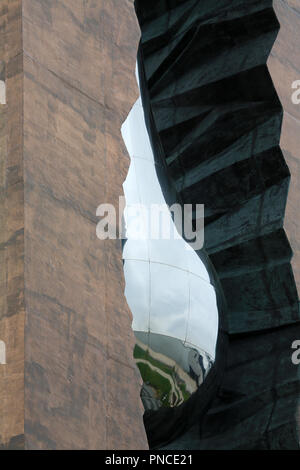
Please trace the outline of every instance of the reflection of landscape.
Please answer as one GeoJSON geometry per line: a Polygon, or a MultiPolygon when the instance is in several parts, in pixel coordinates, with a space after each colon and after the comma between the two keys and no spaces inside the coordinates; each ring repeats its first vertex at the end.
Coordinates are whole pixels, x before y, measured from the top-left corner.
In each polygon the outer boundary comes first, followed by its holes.
{"type": "Polygon", "coordinates": [[[203,260],[178,233],[165,198],[163,187],[170,193],[168,197],[173,203],[177,200],[165,171],[165,164],[154,156],[146,124],[142,100],[138,98],[122,127],[122,135],[131,160],[129,170],[123,186],[126,200],[124,216],[126,241],[123,246],[124,271],[126,284],[125,295],[133,316],[133,329],[137,338],[134,356],[143,380],[141,397],[146,410],[153,410],[163,407],[177,407],[189,398],[203,382],[215,358],[218,329],[218,308],[215,289],[211,282],[211,277],[203,260]],[[151,236],[148,221],[153,204],[163,207],[167,213],[168,225],[179,236],[164,238],[161,218],[156,216],[154,224],[159,234],[158,238],[151,236]],[[143,216],[141,211],[136,212],[136,205],[143,208],[147,215],[143,216]]]}
{"type": "Polygon", "coordinates": [[[169,407],[174,407],[179,405],[188,399],[192,393],[194,393],[204,380],[212,364],[211,360],[205,352],[201,352],[195,348],[183,344],[183,342],[175,338],[157,334],[140,332],[135,332],[136,338],[136,343],[134,351],[134,356],[136,363],[139,368],[143,381],[141,396],[145,409],[157,409],[162,406],[169,407]]]}

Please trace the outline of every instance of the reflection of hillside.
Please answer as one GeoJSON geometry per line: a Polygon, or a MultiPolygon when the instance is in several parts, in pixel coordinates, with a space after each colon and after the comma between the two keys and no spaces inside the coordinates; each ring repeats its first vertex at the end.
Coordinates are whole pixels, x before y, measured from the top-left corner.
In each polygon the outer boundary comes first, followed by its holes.
{"type": "MultiPolygon", "coordinates": [[[[134,352],[134,357],[138,366],[144,382],[143,390],[141,395],[144,403],[145,409],[156,409],[161,406],[168,406],[173,407],[179,405],[189,398],[190,395],[195,392],[199,384],[200,378],[189,375],[190,367],[187,362],[184,365],[184,353],[186,357],[191,349],[183,345],[181,341],[161,335],[151,335],[151,338],[159,350],[167,349],[169,356],[153,349],[148,345],[149,339],[149,335],[136,332],[136,344],[134,352]],[[169,357],[173,351],[173,357],[169,357]]],[[[201,383],[203,380],[203,376],[201,376],[201,383]]]]}
{"type": "Polygon", "coordinates": [[[161,401],[162,405],[167,406],[177,406],[183,402],[184,400],[183,392],[178,385],[174,376],[171,370],[169,374],[163,370],[158,366],[153,365],[149,356],[147,361],[140,358],[135,360],[140,370],[142,377],[146,376],[149,379],[149,375],[151,375],[151,380],[148,379],[146,383],[151,385],[155,392],[154,397],[155,398],[161,401]],[[150,370],[146,371],[148,367],[150,370]]]}

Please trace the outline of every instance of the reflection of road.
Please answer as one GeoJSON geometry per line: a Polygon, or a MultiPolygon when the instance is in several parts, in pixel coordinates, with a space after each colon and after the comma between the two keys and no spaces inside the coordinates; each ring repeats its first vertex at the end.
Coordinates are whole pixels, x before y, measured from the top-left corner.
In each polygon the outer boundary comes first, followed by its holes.
{"type": "Polygon", "coordinates": [[[184,398],[180,388],[176,387],[175,386],[173,381],[169,374],[168,374],[152,364],[148,361],[138,358],[140,359],[136,359],[137,364],[141,363],[146,365],[149,366],[152,370],[156,372],[169,381],[171,387],[171,391],[174,395],[178,397],[179,394],[180,402],[175,404],[178,405],[184,401],[184,398]]]}
{"type": "MultiPolygon", "coordinates": [[[[184,371],[181,365],[175,360],[168,357],[164,354],[155,351],[138,339],[137,332],[135,332],[136,338],[136,344],[145,352],[149,353],[150,357],[176,370],[176,374],[179,378],[185,385],[187,392],[190,394],[194,393],[197,389],[197,383],[194,378],[190,377],[188,373],[184,371]]],[[[167,345],[166,337],[159,335],[155,336],[161,336],[161,340],[163,339],[167,345]]],[[[135,358],[136,361],[140,359],[135,358]]],[[[167,338],[173,340],[173,338],[167,338]]],[[[180,346],[184,347],[183,345],[180,346]]]]}

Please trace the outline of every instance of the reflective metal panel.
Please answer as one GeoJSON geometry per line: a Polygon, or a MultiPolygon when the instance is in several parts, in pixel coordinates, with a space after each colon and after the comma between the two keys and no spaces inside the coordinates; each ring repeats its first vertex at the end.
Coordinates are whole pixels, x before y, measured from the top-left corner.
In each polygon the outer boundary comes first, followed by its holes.
{"type": "Polygon", "coordinates": [[[215,289],[210,282],[210,276],[206,267],[198,255],[177,232],[165,200],[158,176],[165,169],[155,162],[145,122],[142,103],[139,97],[122,128],[122,133],[131,161],[128,174],[123,186],[126,200],[124,215],[127,239],[123,249],[124,269],[126,284],[125,294],[133,316],[133,328],[136,338],[134,356],[144,381],[141,396],[146,410],[156,410],[162,407],[177,407],[187,400],[204,381],[215,359],[215,355],[218,329],[218,312],[215,289]],[[175,238],[165,239],[162,232],[154,240],[151,222],[151,211],[153,203],[167,208],[163,216],[167,218],[175,238]],[[136,212],[136,207],[139,203],[147,212],[136,212]]]}

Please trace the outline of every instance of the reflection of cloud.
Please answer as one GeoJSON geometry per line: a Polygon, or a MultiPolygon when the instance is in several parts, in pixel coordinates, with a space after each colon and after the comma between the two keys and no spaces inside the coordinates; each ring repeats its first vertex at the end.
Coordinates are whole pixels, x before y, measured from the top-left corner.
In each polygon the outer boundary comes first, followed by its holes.
{"type": "MultiPolygon", "coordinates": [[[[149,237],[147,224],[144,223],[145,216],[141,216],[138,228],[134,226],[134,236],[136,230],[143,231],[143,223],[145,226],[144,235],[138,240],[131,238],[131,232],[125,234],[127,239],[123,250],[124,268],[126,283],[125,295],[133,315],[133,330],[148,331],[180,339],[189,343],[199,349],[207,351],[214,360],[218,326],[218,314],[215,289],[210,283],[210,277],[204,264],[195,251],[191,249],[187,250],[188,243],[180,236],[176,239],[164,240],[162,236],[154,240],[149,237]]],[[[125,225],[129,224],[131,207],[143,207],[142,214],[154,205],[167,207],[158,176],[163,174],[165,168],[155,162],[146,127],[141,99],[139,97],[122,127],[122,135],[131,159],[128,175],[123,185],[126,202],[124,214],[125,225]]],[[[169,209],[168,212],[169,223],[176,230],[169,209]]]]}
{"type": "MultiPolygon", "coordinates": [[[[218,327],[218,313],[215,288],[211,285],[209,274],[203,262],[193,249],[185,249],[190,246],[178,233],[165,199],[161,184],[167,190],[172,192],[164,165],[155,161],[146,126],[142,101],[139,97],[122,127],[122,135],[131,160],[127,177],[123,185],[126,202],[124,217],[127,239],[123,249],[124,271],[126,284],[125,293],[127,301],[133,315],[133,328],[137,337],[137,346],[135,352],[135,358],[144,381],[148,388],[145,400],[154,406],[153,400],[167,406],[176,406],[189,397],[203,381],[208,369],[215,356],[218,327]],[[141,204],[148,214],[152,206],[166,207],[168,211],[162,211],[168,220],[168,224],[179,237],[166,240],[160,232],[157,240],[149,235],[149,227],[146,223],[145,210],[140,217],[140,223],[136,225],[136,214],[131,215],[131,211],[141,204]]],[[[152,226],[157,227],[160,223],[158,214],[152,226]]]]}

